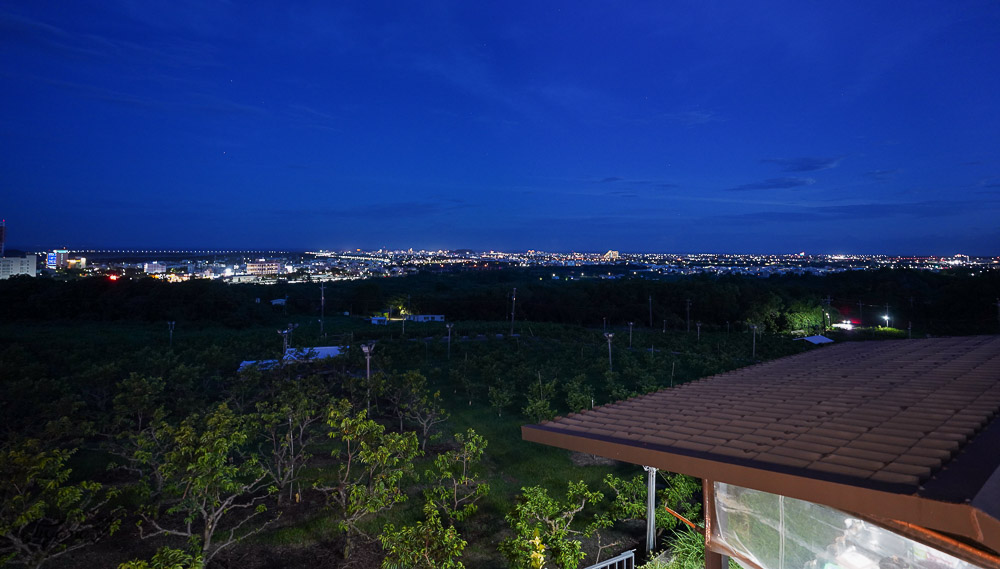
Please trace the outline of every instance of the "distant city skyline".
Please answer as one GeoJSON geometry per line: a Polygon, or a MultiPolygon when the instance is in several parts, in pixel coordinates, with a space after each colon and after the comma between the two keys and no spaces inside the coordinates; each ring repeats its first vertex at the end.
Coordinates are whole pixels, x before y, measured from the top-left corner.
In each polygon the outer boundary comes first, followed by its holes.
{"type": "Polygon", "coordinates": [[[31,3],[0,0],[0,49],[4,59],[0,97],[0,216],[7,219],[7,249],[401,249],[780,253],[992,256],[1000,253],[1000,6],[988,0],[899,4],[774,2],[749,4],[700,2],[605,4],[567,2],[478,5],[446,0],[414,4],[309,1],[251,6],[190,1],[31,3]]]}

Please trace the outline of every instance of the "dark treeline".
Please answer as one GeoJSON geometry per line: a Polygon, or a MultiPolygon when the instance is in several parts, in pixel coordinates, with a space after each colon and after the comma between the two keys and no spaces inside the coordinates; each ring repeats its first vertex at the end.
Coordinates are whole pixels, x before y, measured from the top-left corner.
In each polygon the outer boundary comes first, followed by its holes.
{"type": "MultiPolygon", "coordinates": [[[[997,298],[1000,294],[1000,276],[995,271],[982,274],[902,270],[858,271],[820,277],[792,275],[768,278],[706,275],[655,280],[624,266],[604,267],[615,279],[555,280],[549,268],[444,274],[334,282],[325,284],[325,315],[344,313],[361,316],[388,311],[445,315],[450,320],[510,320],[513,291],[516,287],[515,319],[589,326],[622,326],[629,322],[653,328],[682,329],[689,319],[710,328],[756,324],[772,332],[821,329],[827,311],[830,323],[849,319],[867,326],[885,325],[883,315],[890,314],[892,328],[906,329],[911,324],[915,333],[944,334],[994,333],[998,331],[997,298]]],[[[69,319],[100,321],[154,321],[161,320],[208,321],[236,328],[274,322],[287,315],[320,315],[320,284],[228,285],[210,280],[170,284],[151,279],[115,282],[96,278],[65,282],[17,277],[0,283],[0,318],[40,320],[69,319]],[[274,309],[272,299],[287,299],[287,305],[274,309]]],[[[559,268],[554,275],[565,278],[570,272],[559,268]]]]}

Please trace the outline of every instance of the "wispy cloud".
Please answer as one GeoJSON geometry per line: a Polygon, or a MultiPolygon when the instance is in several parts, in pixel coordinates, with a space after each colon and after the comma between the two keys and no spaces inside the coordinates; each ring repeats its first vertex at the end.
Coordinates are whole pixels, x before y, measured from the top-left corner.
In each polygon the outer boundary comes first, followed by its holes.
{"type": "Polygon", "coordinates": [[[728,189],[734,191],[766,190],[781,189],[793,189],[808,186],[814,184],[815,180],[811,178],[791,177],[776,178],[768,179],[762,182],[746,184],[728,189]]]}
{"type": "Polygon", "coordinates": [[[956,201],[934,200],[903,203],[877,203],[873,202],[822,206],[807,206],[783,209],[713,216],[711,220],[755,225],[759,224],[800,222],[804,220],[833,222],[872,219],[908,218],[922,220],[926,220],[965,214],[977,211],[984,207],[997,207],[997,203],[985,203],[981,200],[956,201]]]}
{"type": "Polygon", "coordinates": [[[866,176],[874,180],[879,181],[885,181],[894,178],[896,174],[901,170],[898,169],[887,169],[883,170],[876,170],[870,171],[865,173],[866,176]]]}
{"type": "Polygon", "coordinates": [[[725,121],[719,114],[712,111],[702,110],[690,110],[686,111],[667,113],[660,115],[660,118],[688,126],[699,125],[725,121]]]}
{"type": "Polygon", "coordinates": [[[790,158],[769,158],[760,160],[763,163],[771,163],[781,166],[781,170],[785,172],[807,172],[823,170],[833,168],[837,166],[842,158],[812,157],[792,157],[790,158]]]}
{"type": "Polygon", "coordinates": [[[624,178],[618,177],[614,176],[616,177],[607,177],[600,180],[600,183],[608,183],[624,181],[624,178]]]}

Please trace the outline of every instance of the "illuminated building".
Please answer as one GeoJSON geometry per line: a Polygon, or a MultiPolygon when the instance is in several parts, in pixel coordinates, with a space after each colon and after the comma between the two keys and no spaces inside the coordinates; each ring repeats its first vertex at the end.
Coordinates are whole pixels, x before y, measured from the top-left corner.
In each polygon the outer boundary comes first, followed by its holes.
{"type": "Polygon", "coordinates": [[[281,272],[281,263],[277,261],[260,261],[256,262],[248,262],[246,272],[252,275],[275,275],[281,272]]]}
{"type": "Polygon", "coordinates": [[[55,250],[47,254],[47,262],[46,264],[47,268],[52,269],[66,268],[68,264],[69,251],[64,249],[62,250],[55,250]]]}
{"type": "Polygon", "coordinates": [[[164,264],[156,262],[146,263],[144,266],[144,272],[148,274],[162,274],[166,272],[166,267],[164,264]]]}

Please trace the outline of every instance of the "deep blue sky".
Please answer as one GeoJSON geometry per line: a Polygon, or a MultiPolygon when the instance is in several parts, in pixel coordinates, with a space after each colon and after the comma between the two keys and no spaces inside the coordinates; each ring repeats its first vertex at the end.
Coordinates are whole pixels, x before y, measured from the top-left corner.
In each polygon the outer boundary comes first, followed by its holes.
{"type": "Polygon", "coordinates": [[[1000,254],[1000,4],[993,0],[922,2],[720,1],[624,2],[231,2],[200,0],[0,1],[0,215],[8,220],[8,246],[333,249],[351,247],[754,252],[1000,254]]]}

